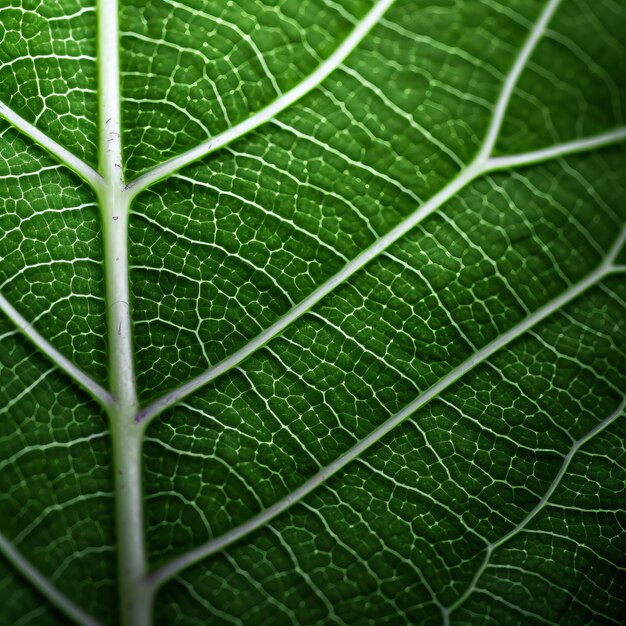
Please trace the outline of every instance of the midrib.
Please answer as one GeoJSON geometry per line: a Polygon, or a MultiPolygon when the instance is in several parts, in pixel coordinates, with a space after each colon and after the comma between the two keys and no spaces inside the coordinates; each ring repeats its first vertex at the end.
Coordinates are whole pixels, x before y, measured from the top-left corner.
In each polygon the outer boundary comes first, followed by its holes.
{"type": "Polygon", "coordinates": [[[109,367],[109,385],[115,403],[107,410],[112,448],[112,470],[114,486],[117,568],[117,585],[119,600],[119,623],[123,626],[150,626],[152,622],[152,595],[143,584],[148,568],[145,545],[142,449],[143,430],[133,421],[138,407],[134,365],[130,303],[128,248],[128,225],[131,196],[125,188],[122,165],[120,82],[119,57],[119,9],[117,0],[97,0],[99,139],[99,160],[104,183],[97,191],[102,225],[107,318],[107,336],[109,367]]]}

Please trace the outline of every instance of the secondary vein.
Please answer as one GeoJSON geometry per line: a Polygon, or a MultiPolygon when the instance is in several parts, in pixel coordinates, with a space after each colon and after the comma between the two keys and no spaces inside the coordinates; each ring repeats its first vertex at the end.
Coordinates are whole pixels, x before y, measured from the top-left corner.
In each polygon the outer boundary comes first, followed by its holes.
{"type": "Polygon", "coordinates": [[[24,577],[52,604],[64,614],[82,626],[102,626],[99,622],[73,602],[54,585],[18,551],[4,535],[0,532],[0,552],[12,565],[24,577]]]}
{"type": "Polygon", "coordinates": [[[492,157],[487,161],[486,166],[489,171],[511,169],[536,164],[550,160],[562,158],[571,155],[616,144],[626,140],[626,127],[620,126],[609,131],[559,144],[554,146],[525,153],[492,157]]]}
{"type": "Polygon", "coordinates": [[[249,132],[260,125],[268,121],[301,98],[327,78],[356,48],[394,2],[396,0],[379,0],[331,55],[300,83],[245,120],[189,150],[158,165],[130,183],[127,188],[134,196],[144,189],[190,163],[204,157],[249,132]]]}
{"type": "Polygon", "coordinates": [[[39,351],[68,375],[105,408],[109,407],[113,402],[112,395],[104,388],[67,358],[37,331],[15,308],[4,296],[0,293],[0,309],[15,325],[21,334],[31,341],[39,351]]]}
{"type": "Polygon", "coordinates": [[[454,603],[443,609],[444,625],[448,625],[450,614],[462,605],[476,589],[478,582],[489,564],[492,555],[495,550],[520,532],[543,510],[563,479],[575,454],[589,441],[603,431],[621,415],[626,407],[626,398],[624,398],[610,414],[575,442],[570,449],[553,480],[546,492],[528,514],[508,532],[495,541],[489,543],[486,549],[485,558],[476,572],[469,586],[454,603]]]}
{"type": "Polygon", "coordinates": [[[231,355],[203,373],[158,399],[149,406],[139,412],[136,418],[137,422],[147,423],[167,408],[234,367],[283,331],[294,321],[303,315],[322,299],[414,227],[452,197],[462,188],[482,172],[475,166],[468,166],[453,180],[411,215],[361,253],[294,307],[251,341],[231,355]]]}
{"type": "MultiPolygon", "coordinates": [[[[475,179],[490,171],[489,160],[516,84],[561,0],[550,0],[535,23],[504,81],[498,98],[482,145],[473,161],[459,172],[447,185],[404,220],[360,254],[269,327],[236,352],[193,379],[166,394],[139,412],[136,417],[136,421],[145,425],[166,409],[238,364],[284,330],[290,324],[309,310],[314,305],[412,229],[424,219],[453,197],[464,187],[475,179]]],[[[350,49],[343,53],[337,52],[328,59],[326,64],[337,55],[337,66],[381,17],[392,2],[379,2],[342,45],[350,49]],[[354,42],[347,44],[354,37],[354,42]]],[[[211,151],[231,140],[229,133],[243,125],[239,125],[224,133],[224,142],[216,144],[210,142],[211,151]]],[[[137,193],[142,186],[134,187],[142,177],[129,186],[137,193]]],[[[322,73],[325,78],[333,70],[329,68],[322,73]]],[[[243,129],[239,136],[256,125],[243,129]]],[[[271,112],[266,119],[271,118],[276,112],[271,112]]]]}
{"type": "Polygon", "coordinates": [[[373,431],[349,450],[322,469],[292,492],[269,507],[233,529],[175,558],[148,576],[147,583],[154,590],[184,569],[219,551],[223,550],[253,531],[263,526],[301,500],[360,455],[405,420],[495,353],[513,341],[598,283],[615,270],[611,264],[614,259],[615,245],[603,262],[587,276],[564,292],[529,315],[520,322],[479,350],[373,431]]]}
{"type": "Polygon", "coordinates": [[[101,188],[104,182],[103,179],[98,172],[67,149],[33,125],[3,102],[0,102],[0,116],[7,120],[11,125],[27,136],[86,181],[96,191],[101,188]]]}

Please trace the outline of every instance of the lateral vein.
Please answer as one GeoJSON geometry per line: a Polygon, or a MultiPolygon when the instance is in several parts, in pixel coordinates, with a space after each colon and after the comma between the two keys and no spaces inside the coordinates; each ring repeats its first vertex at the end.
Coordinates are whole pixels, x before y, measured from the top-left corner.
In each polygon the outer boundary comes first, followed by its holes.
{"type": "Polygon", "coordinates": [[[532,521],[546,505],[558,487],[569,467],[574,456],[582,446],[592,439],[605,429],[621,415],[626,407],[626,398],[624,398],[613,412],[605,418],[573,444],[566,456],[553,481],[544,495],[531,511],[512,529],[498,540],[490,544],[493,550],[497,548],[517,534],[532,521]]]}
{"type": "Polygon", "coordinates": [[[24,337],[30,340],[45,356],[76,382],[96,400],[105,409],[111,406],[114,401],[112,395],[104,388],[78,367],[58,350],[36,330],[29,323],[1,293],[0,295],[0,309],[15,325],[24,337]]]}
{"type": "Polygon", "coordinates": [[[571,155],[613,145],[626,140],[626,127],[622,126],[603,133],[559,144],[554,146],[525,153],[493,157],[487,160],[486,167],[487,171],[493,171],[516,168],[536,164],[550,160],[557,159],[571,155]]]}
{"type": "Polygon", "coordinates": [[[127,187],[133,196],[142,190],[188,164],[206,156],[268,121],[301,98],[327,78],[356,48],[394,2],[396,0],[379,0],[328,58],[300,83],[245,120],[193,148],[158,165],[131,182],[127,187]]]}
{"type": "Polygon", "coordinates": [[[490,157],[499,135],[510,101],[520,77],[526,67],[529,60],[546,30],[549,23],[562,0],[549,0],[528,35],[526,40],[505,80],[492,115],[492,120],[479,155],[479,160],[485,160],[490,157]]]}
{"type": "MultiPolygon", "coordinates": [[[[512,93],[529,59],[546,29],[561,0],[550,0],[535,23],[504,82],[493,112],[484,141],[475,159],[458,173],[448,184],[413,213],[356,257],[303,300],[265,330],[236,352],[191,380],[159,398],[137,414],[135,421],[146,424],[163,411],[233,367],[264,345],[328,294],[440,207],[471,181],[490,171],[491,154],[499,133],[512,93]]],[[[344,46],[353,49],[384,13],[392,1],[378,3],[336,52],[325,63],[329,63],[336,55],[338,66],[349,52],[339,53],[344,46]],[[368,19],[371,25],[363,26],[368,19]],[[363,32],[356,36],[360,28],[363,32]]],[[[131,183],[135,194],[153,181],[144,177],[154,174],[154,181],[170,172],[155,175],[160,166],[150,172],[131,183]],[[149,182],[139,184],[142,179],[149,182]]],[[[233,138],[224,137],[224,142],[214,146],[215,141],[243,125],[239,125],[210,141],[210,150],[216,149],[233,138]]],[[[333,70],[325,70],[324,77],[333,70]]],[[[241,124],[250,124],[249,119],[241,124]]],[[[271,113],[264,121],[273,117],[271,113]]],[[[245,128],[250,131],[254,125],[245,128]]],[[[162,165],[172,164],[171,160],[162,165]]],[[[256,115],[264,114],[265,109],[256,115]]],[[[171,167],[176,170],[178,164],[171,167]]]]}
{"type": "Polygon", "coordinates": [[[53,605],[64,614],[82,626],[102,626],[99,622],[73,602],[54,585],[13,546],[6,536],[0,533],[0,552],[13,566],[26,579],[53,605]]]}
{"type": "Polygon", "coordinates": [[[0,102],[0,115],[15,128],[35,142],[58,160],[80,176],[96,191],[101,188],[104,182],[99,173],[81,159],[37,128],[3,102],[0,102]]]}
{"type": "Polygon", "coordinates": [[[529,315],[520,322],[479,350],[377,428],[344,454],[322,469],[292,492],[269,507],[233,529],[175,558],[148,576],[146,583],[155,589],[184,569],[229,546],[250,533],[266,524],[309,494],[413,414],[481,363],[579,296],[600,281],[612,271],[610,264],[612,259],[610,255],[597,268],[583,279],[555,298],[529,315]]]}
{"type": "Polygon", "coordinates": [[[147,423],[163,411],[185,397],[234,367],[279,334],[338,286],[366,265],[392,244],[403,236],[452,197],[461,189],[480,174],[481,170],[475,166],[470,165],[459,173],[452,181],[425,203],[411,215],[366,249],[294,307],[248,343],[228,357],[198,376],[161,397],[137,414],[136,422],[147,423]]]}
{"type": "Polygon", "coordinates": [[[149,422],[165,410],[239,364],[282,332],[290,325],[341,284],[366,265],[444,204],[469,183],[485,174],[500,170],[543,162],[576,153],[609,146],[626,139],[626,128],[619,128],[609,132],[521,155],[514,155],[510,157],[494,157],[486,160],[482,166],[475,162],[460,172],[450,183],[407,218],[355,258],[298,304],[244,346],[206,371],[154,401],[136,415],[136,422],[149,422]]]}

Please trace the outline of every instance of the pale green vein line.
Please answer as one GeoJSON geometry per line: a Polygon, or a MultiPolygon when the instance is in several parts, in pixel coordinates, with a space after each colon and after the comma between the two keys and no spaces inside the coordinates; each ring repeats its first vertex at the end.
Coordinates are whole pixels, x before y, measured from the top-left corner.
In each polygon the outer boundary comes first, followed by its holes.
{"type": "Polygon", "coordinates": [[[15,325],[24,336],[37,347],[39,351],[43,354],[76,382],[105,408],[110,407],[113,402],[113,398],[109,392],[78,367],[58,350],[36,330],[30,324],[6,299],[1,293],[0,296],[0,309],[15,325]]]}
{"type": "Polygon", "coordinates": [[[114,481],[119,622],[124,626],[149,626],[152,622],[153,598],[146,594],[140,584],[147,570],[145,527],[143,510],[144,502],[142,487],[142,433],[135,426],[133,418],[137,410],[137,397],[130,303],[128,232],[129,205],[130,197],[124,190],[121,132],[122,123],[120,72],[120,3],[116,0],[96,0],[98,54],[99,158],[105,185],[98,195],[102,222],[107,316],[107,337],[109,364],[109,384],[116,403],[108,410],[112,455],[112,473],[114,481]]]}
{"type": "Polygon", "coordinates": [[[420,395],[354,446],[350,450],[315,474],[291,493],[263,511],[231,530],[177,557],[152,573],[147,580],[149,588],[154,589],[186,568],[227,547],[266,524],[309,494],[405,420],[481,363],[522,335],[527,331],[581,295],[613,271],[611,265],[615,252],[615,245],[603,263],[595,270],[554,299],[532,313],[519,323],[479,350],[469,358],[452,370],[437,383],[420,395]]]}
{"type": "Polygon", "coordinates": [[[0,552],[12,565],[24,577],[53,605],[65,615],[81,626],[102,626],[99,622],[74,603],[54,585],[18,551],[4,535],[0,532],[0,552]]]}
{"type": "Polygon", "coordinates": [[[626,127],[619,127],[603,133],[567,142],[550,147],[526,153],[493,157],[487,160],[486,167],[488,171],[492,171],[517,168],[536,164],[550,160],[562,158],[571,155],[609,146],[626,140],[626,127]]]}
{"type": "Polygon", "coordinates": [[[486,550],[485,558],[475,574],[470,584],[463,594],[452,604],[443,610],[444,620],[444,625],[448,625],[450,614],[462,605],[476,589],[479,580],[489,564],[492,555],[495,550],[520,532],[543,510],[563,479],[573,458],[580,448],[604,430],[620,416],[626,407],[626,398],[624,398],[613,412],[574,443],[571,447],[552,482],[546,492],[533,508],[517,525],[504,535],[495,541],[488,544],[486,550]]]}
{"type": "Polygon", "coordinates": [[[499,98],[495,105],[491,123],[479,155],[479,160],[485,160],[490,157],[500,132],[508,106],[517,83],[529,60],[546,30],[550,21],[562,0],[550,0],[545,7],[537,20],[534,24],[503,85],[499,98]]]}
{"type": "Polygon", "coordinates": [[[119,33],[119,9],[117,0],[98,0],[96,4],[98,57],[98,82],[99,138],[98,148],[100,169],[103,173],[103,183],[109,186],[118,185],[121,190],[124,186],[122,164],[121,123],[121,111],[119,33]]]}
{"type": "Polygon", "coordinates": [[[128,199],[123,192],[124,184],[122,169],[120,78],[119,71],[119,8],[117,0],[97,0],[98,52],[99,141],[98,148],[99,160],[104,182],[98,194],[99,206],[102,225],[108,335],[110,388],[119,405],[134,405],[136,401],[135,379],[130,312],[128,253],[128,199]]]}
{"type": "Polygon", "coordinates": [[[191,20],[200,17],[211,21],[217,25],[225,27],[233,31],[252,51],[255,57],[262,68],[265,75],[269,80],[276,94],[280,96],[281,92],[275,77],[270,70],[264,57],[254,40],[249,34],[239,28],[237,24],[226,20],[223,18],[217,18],[205,11],[200,10],[199,8],[191,7],[184,3],[177,2],[174,0],[163,0],[169,5],[174,8],[187,13],[191,20]]]}
{"type": "Polygon", "coordinates": [[[508,157],[497,157],[489,159],[482,165],[477,162],[472,163],[458,174],[450,183],[407,218],[369,247],[274,323],[244,346],[200,375],[192,379],[156,400],[137,414],[136,421],[147,424],[158,415],[181,400],[239,364],[282,332],[297,319],[303,315],[337,287],[365,266],[376,257],[458,193],[463,187],[484,174],[501,169],[533,164],[579,152],[608,146],[626,138],[626,129],[618,129],[609,132],[539,151],[508,157]],[[505,159],[511,159],[510,163],[504,163],[505,159]]]}
{"type": "Polygon", "coordinates": [[[378,0],[373,7],[329,57],[318,66],[307,78],[253,115],[218,135],[179,155],[168,160],[142,175],[127,186],[133,197],[142,190],[188,164],[209,154],[249,132],[269,120],[301,98],[327,78],[356,48],[394,2],[394,0],[378,0]]]}
{"type": "Polygon", "coordinates": [[[4,103],[0,102],[0,116],[9,122],[15,128],[28,137],[77,174],[93,187],[94,190],[98,190],[104,182],[100,174],[79,158],[57,142],[51,138],[10,108],[4,103]]]}
{"type": "Polygon", "coordinates": [[[576,441],[566,456],[562,465],[547,491],[541,499],[525,518],[510,531],[505,535],[490,545],[494,550],[520,532],[545,506],[559,485],[569,466],[574,456],[581,447],[605,429],[621,415],[626,405],[626,397],[611,414],[599,423],[586,434],[576,441]]]}
{"type": "Polygon", "coordinates": [[[308,296],[265,330],[240,349],[202,374],[166,394],[138,413],[136,421],[147,423],[163,411],[185,397],[234,367],[288,327],[291,323],[304,314],[323,298],[404,235],[451,198],[468,183],[481,174],[481,170],[474,165],[470,165],[447,185],[424,204],[409,217],[404,220],[347,264],[337,273],[316,289],[308,296]]]}
{"type": "MultiPolygon", "coordinates": [[[[135,421],[146,424],[163,411],[188,395],[199,389],[238,364],[284,330],[294,321],[311,309],[314,305],[385,250],[458,193],[465,186],[488,171],[487,165],[514,88],[531,55],[542,35],[560,0],[551,0],[538,19],[505,80],[494,109],[484,143],[474,160],[457,174],[447,185],[414,212],[356,257],[303,300],[239,350],[198,376],[161,397],[137,414],[135,421]]],[[[352,34],[358,30],[374,11],[378,10],[367,30],[380,18],[386,9],[379,3],[352,34]]],[[[352,44],[353,49],[358,43],[359,39],[352,44]]]]}

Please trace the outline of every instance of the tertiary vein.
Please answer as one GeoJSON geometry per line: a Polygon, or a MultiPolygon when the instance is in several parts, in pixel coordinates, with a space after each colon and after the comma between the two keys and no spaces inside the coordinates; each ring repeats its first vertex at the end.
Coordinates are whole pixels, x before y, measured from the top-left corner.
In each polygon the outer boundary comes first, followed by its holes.
{"type": "MultiPolygon", "coordinates": [[[[358,45],[395,0],[379,0],[331,55],[306,79],[243,122],[191,150],[160,165],[125,187],[123,180],[122,163],[118,35],[118,24],[108,17],[112,12],[103,10],[102,4],[97,11],[101,33],[98,50],[100,79],[99,100],[100,131],[99,148],[100,165],[103,176],[4,104],[0,103],[0,115],[43,147],[60,161],[82,176],[96,190],[100,203],[105,241],[114,239],[108,235],[114,230],[127,236],[127,212],[133,197],[144,188],[184,166],[222,147],[268,120],[303,96],[333,72],[358,45]],[[118,181],[120,189],[115,190],[118,181]]],[[[126,288],[127,277],[122,280],[110,280],[114,274],[119,275],[121,266],[126,262],[127,254],[110,254],[105,272],[107,279],[108,323],[108,333],[113,335],[115,346],[110,355],[118,365],[122,353],[126,356],[121,384],[134,378],[132,358],[128,352],[128,341],[122,341],[130,337],[129,299],[126,288]]],[[[57,351],[32,328],[28,336],[40,347],[46,345],[48,349],[42,350],[83,386],[100,395],[99,385],[57,351]]],[[[18,324],[21,330],[31,328],[21,315],[4,300],[10,319],[18,324]]]]}
{"type": "Polygon", "coordinates": [[[442,609],[444,626],[448,626],[451,613],[459,608],[477,588],[478,583],[488,566],[495,550],[525,529],[528,525],[546,506],[560,484],[577,452],[588,442],[603,431],[621,415],[626,407],[626,398],[623,398],[616,408],[605,418],[580,438],[574,442],[564,459],[548,489],[533,508],[526,516],[509,531],[496,540],[488,543],[485,549],[485,556],[480,566],[477,570],[470,584],[454,603],[442,609]]]}
{"type": "MultiPolygon", "coordinates": [[[[455,195],[466,185],[487,172],[532,164],[611,144],[626,138],[626,129],[622,127],[601,134],[521,155],[491,157],[511,97],[520,75],[561,0],[550,0],[531,30],[505,81],[495,106],[485,139],[476,158],[440,191],[408,217],[369,247],[262,333],[232,355],[189,382],[159,399],[138,414],[136,420],[145,424],[162,411],[230,369],[264,345],[328,294],[455,195]]],[[[287,496],[245,523],[175,559],[152,574],[148,583],[156,587],[188,566],[224,548],[266,523],[304,497],[417,410],[491,355],[616,270],[610,266],[616,248],[597,270],[480,350],[340,457],[287,496]]],[[[247,119],[196,147],[157,166],[124,188],[124,207],[128,207],[132,198],[143,189],[186,165],[215,151],[271,119],[318,85],[346,59],[392,4],[394,0],[379,0],[341,45],[305,80],[247,119]]],[[[121,181],[121,145],[119,139],[119,72],[116,66],[111,83],[100,96],[101,112],[101,159],[107,172],[106,183],[99,173],[5,105],[0,103],[0,115],[88,182],[102,196],[113,191],[113,184],[121,181]],[[107,128],[106,103],[112,103],[116,114],[111,118],[116,128],[107,128]]],[[[43,353],[105,406],[111,405],[111,395],[47,342],[1,295],[0,308],[43,353]]],[[[93,626],[97,623],[66,598],[15,550],[7,540],[0,536],[0,549],[47,597],[80,623],[93,626]]],[[[116,304],[124,304],[119,298],[114,298],[116,304]]],[[[109,326],[109,333],[115,334],[115,328],[109,326]]],[[[129,322],[126,309],[123,318],[129,322]]]]}
{"type": "MultiPolygon", "coordinates": [[[[439,192],[384,236],[380,238],[265,330],[236,352],[198,376],[161,397],[137,415],[137,422],[148,422],[164,410],[234,367],[280,333],[327,295],[455,195],[462,187],[487,172],[524,166],[615,143],[626,138],[626,128],[621,127],[599,134],[524,154],[492,157],[490,153],[494,146],[510,99],[519,77],[561,0],[551,0],[531,30],[506,79],[493,111],[492,120],[477,158],[439,192]]],[[[164,163],[127,186],[124,201],[124,206],[129,206],[131,198],[142,189],[186,164],[222,147],[271,119],[317,85],[346,59],[392,4],[394,0],[380,0],[358,24],[332,55],[301,83],[250,118],[191,150],[164,163]]],[[[121,142],[119,119],[119,70],[105,72],[110,79],[105,81],[100,99],[101,133],[101,165],[106,169],[109,181],[118,180],[123,188],[121,169],[121,142]]],[[[85,178],[101,196],[107,185],[100,174],[5,105],[0,103],[0,114],[16,127],[39,143],[62,162],[85,178]]],[[[33,330],[27,334],[40,349],[98,399],[103,400],[108,393],[33,330]]],[[[22,330],[29,327],[25,319],[4,300],[2,308],[22,330]]],[[[100,48],[100,56],[110,56],[111,46],[100,48]]],[[[127,302],[127,298],[114,298],[117,307],[127,302]]],[[[111,67],[110,59],[101,66],[111,67]]]]}

